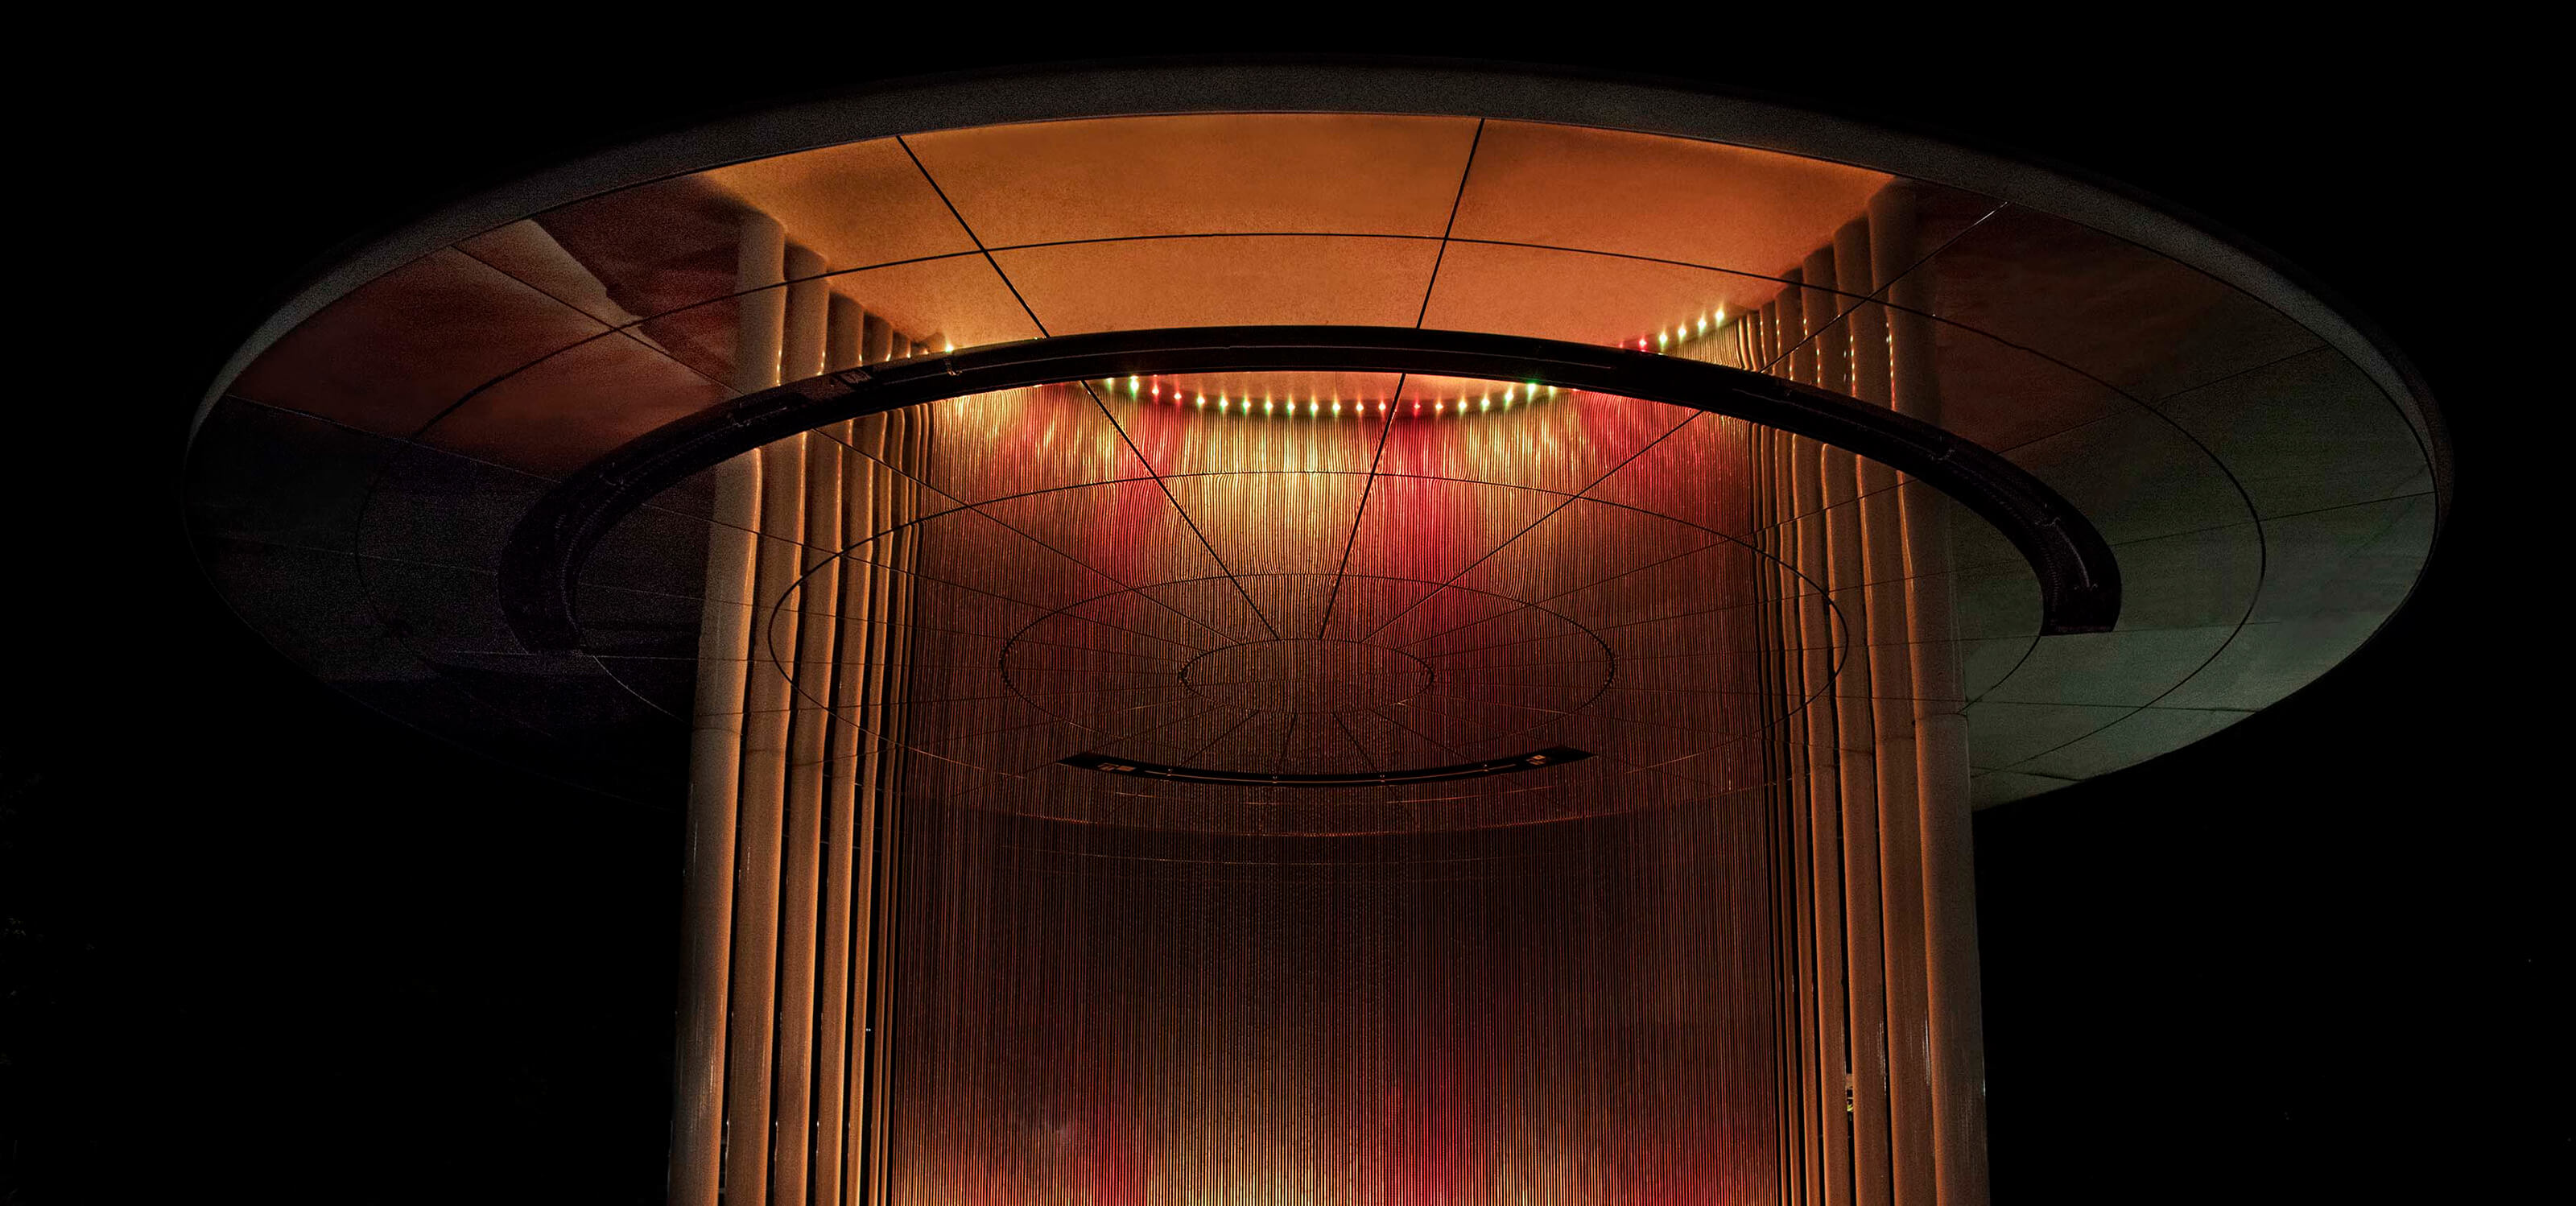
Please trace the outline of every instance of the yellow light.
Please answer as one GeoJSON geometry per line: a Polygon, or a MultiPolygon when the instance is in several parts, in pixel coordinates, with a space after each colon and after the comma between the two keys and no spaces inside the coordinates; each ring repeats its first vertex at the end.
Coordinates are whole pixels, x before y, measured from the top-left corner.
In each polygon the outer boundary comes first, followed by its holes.
{"type": "Polygon", "coordinates": [[[1339,417],[1342,410],[1342,404],[1336,399],[1332,404],[1332,412],[1335,417],[1339,417]]]}

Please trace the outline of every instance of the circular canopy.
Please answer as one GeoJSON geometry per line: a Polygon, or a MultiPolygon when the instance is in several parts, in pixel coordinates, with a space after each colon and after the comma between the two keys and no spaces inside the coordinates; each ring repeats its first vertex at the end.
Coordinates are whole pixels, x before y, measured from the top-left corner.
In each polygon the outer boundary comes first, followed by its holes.
{"type": "MultiPolygon", "coordinates": [[[[2060,498],[2113,557],[2122,601],[2109,631],[2051,629],[2023,535],[1962,511],[1950,530],[1977,800],[2016,800],[2179,748],[2293,692],[2358,647],[2402,601],[2421,570],[2438,518],[2438,427],[2386,354],[2276,271],[2162,213],[2022,166],[1744,101],[1502,74],[1347,67],[1106,70],[882,90],[623,148],[456,207],[355,256],[278,314],[212,393],[190,453],[190,517],[207,570],[246,620],[325,680],[400,718],[593,787],[648,798],[679,786],[714,492],[704,473],[678,478],[604,532],[568,590],[584,636],[570,647],[526,639],[506,592],[511,539],[567,480],[739,399],[737,236],[748,215],[773,218],[809,259],[779,290],[822,287],[937,359],[1035,340],[1168,328],[1379,327],[1494,335],[1700,360],[1887,187],[1910,189],[1921,229],[1907,272],[1930,283],[1944,432],[2060,498]]],[[[1766,732],[1748,613],[1764,566],[1742,467],[1764,424],[1656,399],[1423,365],[1176,371],[994,390],[920,403],[931,443],[899,465],[916,505],[829,554],[862,557],[897,526],[918,535],[911,671],[919,790],[1011,811],[1163,827],[1332,832],[1544,819],[1750,788],[1729,750],[1766,732]],[[1099,762],[1284,778],[1498,764],[1548,749],[1591,755],[1547,774],[1318,786],[1104,777],[1099,762]]]]}

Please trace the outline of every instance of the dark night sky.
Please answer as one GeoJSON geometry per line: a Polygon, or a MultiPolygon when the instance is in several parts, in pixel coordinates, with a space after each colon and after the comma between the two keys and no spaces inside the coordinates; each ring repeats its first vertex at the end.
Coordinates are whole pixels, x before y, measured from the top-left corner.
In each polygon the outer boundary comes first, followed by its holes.
{"type": "MultiPolygon", "coordinates": [[[[229,617],[194,570],[177,526],[177,472],[187,416],[226,354],[339,242],[586,147],[833,77],[820,66],[723,70],[605,52],[446,63],[369,48],[325,69],[213,57],[128,78],[162,110],[149,130],[97,125],[107,175],[83,183],[120,215],[94,228],[39,215],[35,240],[103,236],[76,271],[136,273],[98,295],[69,291],[67,326],[103,322],[115,345],[72,355],[80,369],[16,447],[19,624],[0,767],[0,1055],[0,1203],[118,1201],[157,1196],[161,1182],[270,1201],[660,1201],[678,891],[677,814],[583,795],[473,757],[358,708],[310,681],[229,617]]],[[[2474,136],[2489,109],[2474,92],[2385,88],[2382,74],[2297,53],[2138,57],[2135,66],[1958,59],[1885,58],[1853,64],[1876,83],[1826,92],[1790,66],[1635,64],[1979,137],[2127,180],[2271,248],[2394,334],[2448,408],[2461,486],[2434,566],[2409,608],[2370,646],[2299,697],[2174,757],[1978,819],[1996,1200],[2459,1200],[2522,1169],[2571,1158],[2565,1001],[2564,822],[2525,769],[2551,751],[2525,737],[2558,703],[2518,701],[2511,680],[2555,662],[2529,644],[2541,570],[2507,566],[2514,502],[2499,420],[2559,358],[2548,317],[2516,311],[2490,257],[2513,250],[2521,187],[2474,136]]],[[[2441,58],[2442,48],[2393,40],[2376,54],[2441,58]]],[[[929,51],[920,66],[970,66],[958,52],[929,51]]]]}

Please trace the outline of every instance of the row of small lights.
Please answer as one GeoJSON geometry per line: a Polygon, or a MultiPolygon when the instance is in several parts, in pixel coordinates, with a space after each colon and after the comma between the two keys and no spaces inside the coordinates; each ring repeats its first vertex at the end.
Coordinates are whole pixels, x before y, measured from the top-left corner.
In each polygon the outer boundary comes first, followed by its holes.
{"type": "MultiPolygon", "coordinates": [[[[1167,391],[1159,380],[1131,376],[1124,379],[1102,379],[1098,384],[1108,392],[1159,404],[1249,416],[1255,414],[1255,400],[1249,395],[1238,397],[1221,392],[1212,396],[1175,387],[1167,391]]],[[[1557,387],[1532,382],[1505,387],[1498,398],[1490,388],[1479,397],[1430,398],[1428,414],[1434,417],[1487,412],[1537,404],[1557,396],[1557,387]]],[[[1302,403],[1292,395],[1283,402],[1266,395],[1258,401],[1258,412],[1261,416],[1327,418],[1386,416],[1390,409],[1390,400],[1344,402],[1337,397],[1308,396],[1302,403]]],[[[1396,416],[1425,416],[1425,399],[1394,399],[1393,406],[1396,416]]]]}
{"type": "MultiPolygon", "coordinates": [[[[1098,384],[1113,396],[1123,391],[1129,398],[1151,398],[1154,403],[1209,410],[1210,396],[1175,388],[1167,394],[1160,380],[1130,376],[1124,379],[1104,378],[1098,384]]],[[[1727,316],[1723,306],[1697,319],[1634,341],[1638,351],[1666,351],[1674,343],[1704,336],[1723,325],[1727,316]]],[[[1311,395],[1302,405],[1307,417],[1366,417],[1369,413],[1387,414],[1389,400],[1343,402],[1311,395]]],[[[1489,389],[1478,397],[1432,398],[1429,413],[1436,417],[1451,414],[1485,413],[1496,409],[1496,399],[1489,389]]],[[[1504,388],[1499,405],[1504,411],[1554,398],[1558,387],[1533,382],[1504,388]]],[[[1239,398],[1220,392],[1213,400],[1217,413],[1253,415],[1254,401],[1248,394],[1239,398]]],[[[1284,403],[1265,395],[1259,402],[1260,415],[1295,417],[1301,405],[1292,394],[1284,403]]],[[[1394,404],[1397,415],[1421,416],[1424,412],[1423,399],[1396,399],[1394,404]]]]}
{"type": "MultiPolygon", "coordinates": [[[[1697,319],[1695,331],[1693,323],[1685,321],[1675,328],[1656,332],[1650,336],[1637,338],[1633,343],[1636,350],[1663,352],[1673,344],[1704,336],[1724,325],[1727,315],[1722,305],[1711,314],[1704,314],[1697,319]]],[[[1627,343],[1623,342],[1617,346],[1626,347],[1627,343]]]]}

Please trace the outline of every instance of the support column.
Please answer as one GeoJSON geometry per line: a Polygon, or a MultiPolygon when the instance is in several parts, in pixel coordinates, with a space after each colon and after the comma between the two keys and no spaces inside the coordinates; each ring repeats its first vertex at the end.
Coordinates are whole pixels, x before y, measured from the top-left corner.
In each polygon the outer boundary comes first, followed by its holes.
{"type": "MultiPolygon", "coordinates": [[[[770,617],[766,644],[756,657],[794,667],[783,700],[788,728],[785,757],[778,928],[776,1068],[772,1095],[776,1134],[769,1176],[775,1201],[800,1205],[805,1202],[812,1144],[818,917],[822,855],[825,718],[819,691],[827,691],[834,632],[817,618],[835,610],[837,585],[823,569],[839,534],[839,465],[836,445],[819,435],[798,437],[802,485],[798,527],[765,528],[797,543],[777,547],[791,573],[788,595],[770,617]]],[[[782,381],[807,379],[821,373],[826,340],[828,290],[820,256],[792,244],[786,254],[787,297],[780,371],[782,381]]]]}
{"type": "Polygon", "coordinates": [[[1852,1060],[1851,950],[1848,929],[1843,866],[1842,775],[1833,682],[1833,628],[1828,603],[1831,555],[1821,479],[1822,447],[1810,438],[1790,438],[1787,510],[1795,522],[1797,580],[1792,584],[1798,619],[1794,638],[1798,652],[1797,705],[1804,720],[1799,737],[1807,768],[1805,804],[1809,826],[1808,863],[1802,869],[1813,911],[1814,1004],[1819,1043],[1809,1062],[1813,1070],[1811,1108],[1820,1140],[1820,1200],[1830,1206],[1844,1206],[1854,1200],[1853,1122],[1849,1108],[1852,1060]]]}
{"type": "Polygon", "coordinates": [[[1807,293],[1803,286],[1805,275],[1803,268],[1793,268],[1782,275],[1788,283],[1778,299],[1779,337],[1783,361],[1777,370],[1793,381],[1813,383],[1815,371],[1815,346],[1808,338],[1808,320],[1804,309],[1807,293]]]}
{"type": "Polygon", "coordinates": [[[1848,326],[1843,322],[1844,300],[1839,294],[1838,261],[1830,246],[1810,255],[1799,272],[1802,280],[1802,316],[1804,320],[1808,373],[1800,380],[1835,393],[1849,393],[1848,326]]]}
{"type": "Polygon", "coordinates": [[[861,348],[862,364],[873,364],[885,361],[892,357],[893,332],[889,324],[873,313],[863,316],[862,344],[861,348]]]}
{"type": "MultiPolygon", "coordinates": [[[[927,456],[927,422],[900,412],[844,423],[778,441],[716,468],[691,770],[690,837],[670,1201],[688,1206],[882,1206],[890,1033],[894,808],[909,592],[902,585],[915,542],[896,517],[919,506],[900,470],[927,456]]],[[[756,214],[745,219],[738,266],[736,367],[730,385],[741,394],[921,349],[831,290],[820,257],[787,243],[778,223],[756,214]]]]}
{"type": "MultiPolygon", "coordinates": [[[[1903,526],[1895,471],[1875,460],[1855,458],[1860,497],[1871,682],[1871,725],[1875,735],[1885,981],[1888,1013],[1889,1119],[1895,1200],[1902,1206],[1929,1206],[1933,1201],[1933,1142],[1928,1057],[1913,688],[1903,526]]],[[[1851,395],[1884,408],[1890,399],[1884,307],[1869,302],[1852,309],[1845,324],[1851,395]]],[[[1854,220],[1836,234],[1836,263],[1842,291],[1855,298],[1871,294],[1871,237],[1867,220],[1854,220]]]]}
{"type": "Polygon", "coordinates": [[[879,471],[875,493],[881,515],[874,605],[883,622],[873,626],[882,633],[878,668],[869,676],[870,758],[867,780],[877,806],[872,844],[871,924],[873,928],[868,979],[870,1029],[864,1049],[867,1103],[864,1177],[858,1201],[883,1206],[892,1190],[887,1165],[896,1014],[896,945],[900,920],[896,903],[901,887],[902,810],[899,805],[899,760],[904,722],[903,698],[909,687],[893,670],[908,663],[911,650],[910,577],[917,555],[918,533],[902,521],[921,512],[915,476],[922,472],[927,430],[921,407],[883,414],[871,442],[882,462],[905,467],[905,474],[879,471]]]}
{"type": "Polygon", "coordinates": [[[1793,987],[1789,1002],[1791,1043],[1784,1078],[1790,1113],[1788,1142],[1782,1145],[1791,1180],[1789,1201],[1809,1206],[1821,1202],[1824,1135],[1817,1107],[1820,1031],[1815,999],[1817,922],[1811,893],[1807,716],[1803,708],[1804,658],[1798,631],[1800,584],[1795,571],[1794,491],[1789,480],[1789,435],[1775,429],[1761,428],[1758,458],[1764,545],[1775,563],[1765,577],[1771,645],[1775,652],[1769,681],[1778,696],[1774,710],[1782,734],[1773,746],[1780,751],[1779,789],[1787,839],[1782,850],[1789,928],[1789,957],[1793,987]]]}
{"type": "MultiPolygon", "coordinates": [[[[773,652],[795,647],[795,590],[801,569],[806,438],[802,434],[760,448],[762,490],[756,570],[755,640],[747,676],[736,875],[732,1011],[727,1092],[729,1110],[725,1199],[727,1206],[762,1206],[769,1198],[768,1160],[775,1144],[772,1103],[775,1056],[780,893],[791,687],[773,652]]],[[[762,349],[745,346],[738,355],[755,389],[777,384],[780,343],[762,349]]],[[[756,299],[785,321],[785,290],[780,287],[743,300],[746,311],[756,299]]]]}
{"type": "MultiPolygon", "coordinates": [[[[715,1206],[722,1178],[726,1151],[725,1097],[737,812],[756,557],[755,536],[763,487],[759,457],[747,453],[714,469],[693,721],[683,898],[683,990],[679,1003],[669,1200],[676,1206],[715,1206]]],[[[784,230],[763,215],[745,218],[738,241],[737,289],[752,292],[738,307],[736,391],[766,388],[763,377],[774,377],[783,299],[772,289],[783,277],[784,230]]]]}
{"type": "MultiPolygon", "coordinates": [[[[1866,578],[1854,457],[1840,449],[1820,449],[1819,500],[1827,547],[1826,578],[1832,604],[1833,704],[1841,813],[1849,1020],[1852,1049],[1850,1116],[1855,1204],[1885,1206],[1893,1199],[1887,1111],[1888,1076],[1880,902],[1875,752],[1870,717],[1871,680],[1867,644],[1866,578]]],[[[1802,277],[1836,280],[1830,247],[1809,256],[1802,277]]],[[[1819,326],[1833,320],[1828,312],[1814,317],[1819,326]]],[[[1822,330],[1810,326],[1803,334],[1821,339],[1822,330]]],[[[1811,340],[1807,371],[1814,372],[1811,340]]]]}
{"type": "Polygon", "coordinates": [[[844,562],[845,589],[855,600],[844,616],[844,648],[836,705],[844,723],[839,731],[857,804],[852,813],[854,915],[850,937],[850,1012],[844,1074],[849,1084],[845,1200],[869,1203],[876,1151],[868,1146],[882,1107],[874,1080],[872,1028],[879,1018],[875,989],[880,941],[877,912],[883,850],[879,840],[885,797],[882,689],[890,671],[892,629],[887,622],[889,590],[890,471],[885,467],[887,416],[872,416],[850,423],[848,506],[851,550],[844,562]]]}
{"type": "MultiPolygon", "coordinates": [[[[1984,1206],[1988,1195],[1982,1026],[1968,782],[1968,738],[1953,621],[1947,502],[1938,492],[1910,481],[1900,487],[1914,680],[1918,803],[1925,933],[1927,1010],[1935,1184],[1939,1206],[1984,1206]]],[[[1888,302],[1892,405],[1900,415],[1940,423],[1930,276],[1913,268],[1917,238],[1913,187],[1900,182],[1880,191],[1869,203],[1874,285],[1888,302]]]]}
{"type": "MultiPolygon", "coordinates": [[[[828,664],[801,667],[800,678],[824,698],[823,801],[821,930],[816,998],[815,1088],[812,1201],[823,1206],[838,1206],[843,1201],[849,1101],[848,1042],[856,858],[854,813],[861,803],[853,777],[853,724],[845,711],[850,664],[864,647],[865,600],[851,589],[846,545],[866,537],[871,517],[851,505],[867,483],[849,447],[852,423],[845,421],[828,429],[834,437],[814,444],[832,458],[834,535],[826,544],[809,514],[809,543],[829,558],[813,579],[830,582],[831,603],[809,607],[811,627],[833,633],[828,664]]],[[[823,372],[857,366],[863,314],[851,300],[834,294],[828,298],[823,372]]]]}

